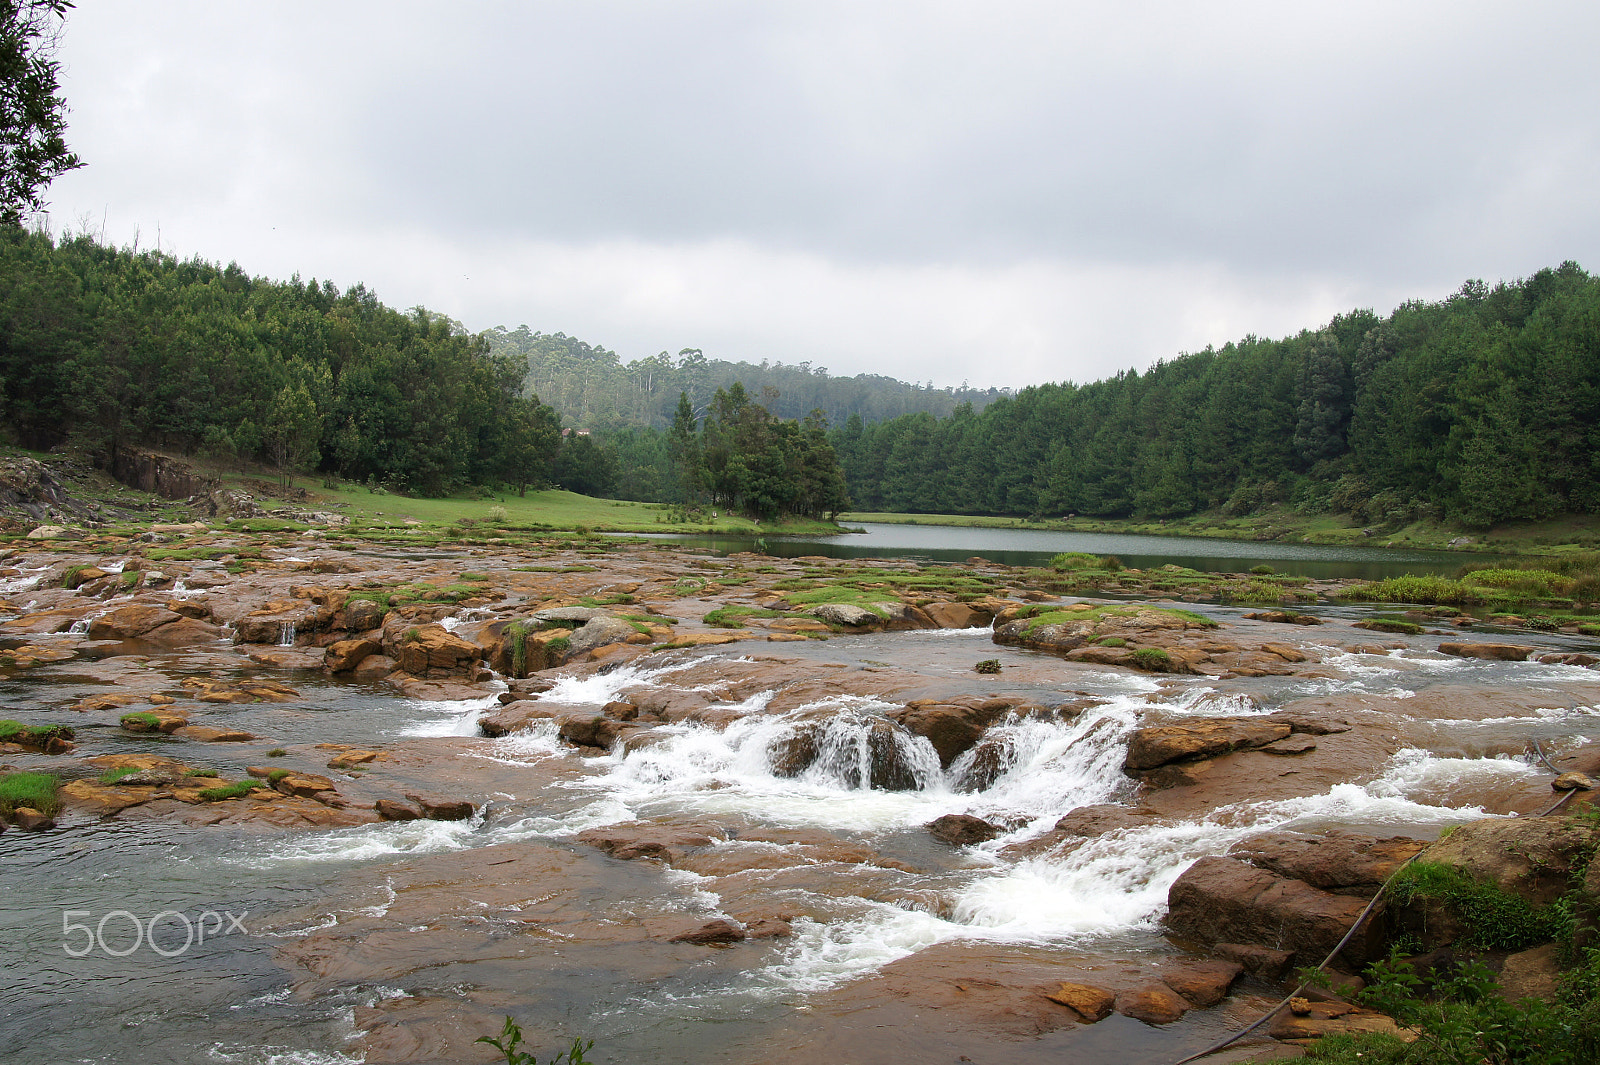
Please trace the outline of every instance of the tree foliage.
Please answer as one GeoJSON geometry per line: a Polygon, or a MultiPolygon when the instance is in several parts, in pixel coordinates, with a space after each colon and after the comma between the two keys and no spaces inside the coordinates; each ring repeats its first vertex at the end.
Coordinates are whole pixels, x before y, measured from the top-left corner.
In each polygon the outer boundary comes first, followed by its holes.
{"type": "Polygon", "coordinates": [[[1309,512],[1348,512],[1364,524],[1392,524],[1432,516],[1478,525],[1600,510],[1600,282],[1570,261],[1511,284],[1469,283],[1445,301],[1405,303],[1384,320],[1365,310],[1339,316],[1322,328],[1275,341],[1251,337],[1085,385],[1051,384],[1028,388],[978,411],[961,406],[944,418],[915,413],[877,423],[851,417],[832,437],[858,509],[1033,516],[1073,513],[1109,517],[1174,517],[1208,509],[1239,515],[1280,503],[1309,512]]]}
{"type": "Polygon", "coordinates": [[[341,292],[330,282],[253,279],[237,267],[107,247],[84,235],[56,242],[47,234],[0,226],[0,423],[21,443],[43,449],[68,440],[103,455],[118,445],[139,444],[227,460],[258,460],[283,470],[316,468],[352,480],[390,484],[416,493],[440,495],[467,484],[508,483],[521,488],[551,483],[560,440],[559,419],[550,407],[522,393],[523,368],[449,320],[419,308],[405,313],[386,307],[361,284],[341,292]]]}
{"type": "Polygon", "coordinates": [[[678,414],[668,438],[668,451],[686,500],[708,499],[712,504],[768,520],[788,515],[832,519],[849,505],[843,474],[827,435],[827,423],[821,411],[813,410],[803,422],[774,418],[768,407],[778,399],[775,389],[765,389],[762,404],[752,400],[742,383],[736,381],[728,390],[717,389],[709,413],[697,430],[686,396],[680,398],[678,414]]]}
{"type": "Polygon", "coordinates": [[[66,13],[73,5],[69,0],[0,0],[0,225],[18,225],[25,214],[42,209],[44,188],[58,175],[83,165],[64,143],[66,105],[59,93],[56,45],[66,13]]]}

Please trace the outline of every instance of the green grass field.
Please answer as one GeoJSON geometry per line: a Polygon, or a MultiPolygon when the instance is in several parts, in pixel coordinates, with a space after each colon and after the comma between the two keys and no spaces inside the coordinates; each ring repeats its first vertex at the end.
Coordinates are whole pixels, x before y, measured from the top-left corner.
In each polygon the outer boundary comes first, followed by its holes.
{"type": "MultiPolygon", "coordinates": [[[[544,527],[554,530],[588,530],[596,532],[622,532],[760,534],[783,532],[826,532],[837,531],[825,522],[801,521],[766,523],[722,511],[705,511],[717,517],[701,522],[672,521],[672,510],[668,505],[594,498],[558,489],[529,492],[524,496],[509,491],[486,497],[415,498],[387,492],[376,493],[356,484],[332,489],[310,479],[297,479],[294,484],[310,493],[305,507],[336,510],[366,525],[403,525],[407,520],[440,526],[469,522],[487,528],[517,528],[544,527]]],[[[275,506],[275,500],[261,499],[262,506],[275,506]]]]}

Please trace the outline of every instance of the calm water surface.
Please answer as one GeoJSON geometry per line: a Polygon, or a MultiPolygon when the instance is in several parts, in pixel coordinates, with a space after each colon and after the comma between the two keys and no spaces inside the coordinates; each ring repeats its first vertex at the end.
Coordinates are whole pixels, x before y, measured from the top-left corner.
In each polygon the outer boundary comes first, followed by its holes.
{"type": "Polygon", "coordinates": [[[1115,555],[1130,567],[1147,568],[1173,564],[1204,571],[1245,572],[1258,565],[1268,565],[1278,572],[1318,579],[1337,578],[1379,579],[1407,574],[1453,574],[1463,563],[1496,557],[1468,552],[1305,544],[1026,529],[864,523],[850,525],[865,532],[824,536],[778,536],[754,537],[660,534],[662,539],[724,553],[755,551],[781,557],[816,555],[838,558],[898,557],[958,563],[975,554],[1006,565],[1039,566],[1060,552],[1115,555]]]}

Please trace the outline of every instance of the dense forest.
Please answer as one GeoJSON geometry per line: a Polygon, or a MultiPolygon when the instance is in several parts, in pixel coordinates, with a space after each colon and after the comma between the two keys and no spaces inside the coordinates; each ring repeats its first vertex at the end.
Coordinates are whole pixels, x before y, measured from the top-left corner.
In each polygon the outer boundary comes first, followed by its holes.
{"type": "Polygon", "coordinates": [[[802,422],[773,417],[767,406],[753,401],[742,384],[736,381],[728,390],[717,389],[705,421],[699,426],[687,394],[681,394],[668,439],[669,457],[688,500],[709,497],[710,503],[768,519],[791,514],[831,521],[849,505],[843,474],[826,434],[826,422],[820,411],[814,411],[802,422]]]}
{"type": "Polygon", "coordinates": [[[756,364],[709,359],[698,349],[683,349],[674,357],[665,352],[624,364],[614,352],[565,335],[534,332],[524,325],[514,332],[498,327],[483,333],[493,352],[510,356],[527,366],[526,387],[560,410],[574,426],[609,435],[627,429],[667,429],[673,421],[679,394],[685,394],[699,417],[708,411],[716,392],[740,383],[750,395],[763,395],[770,414],[780,419],[801,420],[817,409],[837,425],[854,414],[868,423],[920,411],[943,417],[965,403],[977,410],[1012,392],[1008,389],[934,388],[932,381],[920,384],[877,375],[835,376],[809,362],[756,364]]]}
{"type": "Polygon", "coordinates": [[[1309,513],[1343,512],[1364,523],[1397,523],[1430,516],[1477,526],[1600,511],[1600,282],[1572,262],[1493,289],[1475,280],[1442,302],[1407,302],[1385,319],[1363,310],[1337,317],[1323,328],[1276,341],[1251,337],[1087,385],[1055,384],[1027,388],[982,410],[961,408],[944,418],[916,413],[874,424],[852,416],[833,436],[857,509],[1032,516],[1172,517],[1215,508],[1236,515],[1281,503],[1309,513]]]}
{"type": "Polygon", "coordinates": [[[66,441],[103,457],[119,444],[142,444],[222,460],[257,460],[282,469],[317,469],[352,480],[388,484],[423,494],[440,494],[468,484],[544,485],[573,457],[563,455],[558,417],[550,407],[522,391],[523,367],[439,316],[389,309],[361,285],[340,293],[331,283],[265,280],[196,260],[182,261],[156,252],[109,248],[84,235],[57,243],[44,233],[0,226],[0,422],[16,442],[41,450],[66,441]]]}
{"type": "Polygon", "coordinates": [[[586,494],[711,503],[765,517],[834,514],[844,506],[843,477],[818,415],[787,421],[750,399],[741,383],[713,390],[703,428],[691,410],[677,415],[675,453],[659,429],[619,432],[611,446],[586,431],[563,430],[558,413],[525,386],[527,365],[448,319],[422,310],[396,312],[360,285],[341,292],[330,282],[255,279],[238,269],[146,251],[109,248],[84,235],[57,242],[44,233],[0,226],[0,424],[14,441],[39,450],[70,443],[104,462],[119,445],[150,446],[227,463],[254,461],[433,496],[472,485],[526,487],[554,484],[586,494]]]}
{"type": "Polygon", "coordinates": [[[1174,517],[1211,509],[1239,515],[1281,503],[1309,513],[1346,512],[1367,525],[1429,517],[1476,525],[1600,511],[1600,282],[1572,262],[1513,283],[1470,282],[1442,302],[1409,301],[1385,318],[1360,310],[1280,341],[1250,337],[1090,384],[1043,384],[1011,394],[926,388],[880,378],[835,378],[807,365],[758,367],[707,360],[696,350],[623,365],[613,353],[561,335],[495,330],[477,336],[437,314],[389,309],[364,287],[253,278],[240,269],[11,227],[0,227],[0,424],[15,442],[42,449],[67,441],[104,456],[117,444],[141,444],[228,461],[254,461],[437,495],[469,485],[561,485],[586,493],[662,502],[701,501],[762,514],[834,514],[849,496],[858,510],[1034,516],[1174,517]],[[562,432],[566,401],[584,404],[593,432],[562,432]]]}

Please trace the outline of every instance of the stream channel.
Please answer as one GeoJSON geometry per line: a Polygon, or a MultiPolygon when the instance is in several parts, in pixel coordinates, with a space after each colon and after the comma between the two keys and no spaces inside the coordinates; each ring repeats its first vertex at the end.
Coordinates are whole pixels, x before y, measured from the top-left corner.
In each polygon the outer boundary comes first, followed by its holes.
{"type": "MultiPolygon", "coordinates": [[[[1249,1019],[1279,988],[1246,981],[1226,1003],[1161,1029],[1115,1015],[1096,1025],[1048,1029],[1012,1015],[975,1025],[917,995],[938,972],[1148,966],[1179,953],[1160,931],[1168,886],[1190,864],[1271,827],[1429,837],[1469,818],[1536,809],[1549,774],[1524,754],[1533,737],[1555,752],[1600,736],[1594,671],[1568,666],[1455,659],[1436,652],[1438,638],[1403,638],[1382,655],[1341,650],[1359,632],[1292,634],[1323,657],[1317,675],[1214,680],[1076,667],[1065,679],[1058,658],[994,645],[986,628],[863,635],[773,646],[800,669],[864,677],[883,669],[947,684],[992,657],[1005,672],[981,689],[1051,707],[1070,700],[1088,707],[1075,717],[1016,719],[990,728],[986,768],[969,753],[944,770],[925,738],[896,735],[917,786],[897,791],[867,789],[870,733],[897,704],[863,694],[773,711],[777,689],[728,693],[732,725],[659,725],[654,743],[586,758],[558,740],[548,722],[496,741],[476,737],[475,719],[495,701],[421,703],[382,687],[295,673],[295,702],[228,706],[227,724],[290,744],[385,746],[451,765],[494,799],[469,822],[400,822],[296,833],[185,825],[156,817],[75,822],[53,832],[1,834],[0,1061],[321,1065],[363,1061],[485,1060],[469,1040],[515,1015],[540,1057],[576,1036],[595,1039],[592,1062],[1106,1062],[1170,1062],[1249,1019]],[[1396,741],[1382,766],[1297,798],[1237,802],[1106,834],[1063,856],[1006,856],[1006,848],[1046,833],[1064,813],[1086,805],[1134,801],[1122,759],[1135,726],[1199,715],[1262,714],[1301,700],[1351,701],[1351,714],[1382,714],[1396,741]],[[574,840],[578,832],[639,819],[731,830],[694,869],[608,858],[574,840]],[[657,930],[752,910],[792,917],[793,935],[715,948],[665,942],[657,930]],[[923,826],[944,813],[969,813],[1009,827],[990,843],[955,849],[933,841],[923,826]],[[798,777],[773,772],[786,737],[827,709],[819,757],[798,777]],[[1472,709],[1449,721],[1409,709],[1459,700],[1472,709]]],[[[607,671],[567,671],[544,701],[597,708],[620,696],[683,686],[719,693],[718,667],[773,653],[765,643],[663,653],[607,671]]],[[[0,717],[40,719],[104,687],[74,660],[0,678],[0,717]]],[[[79,734],[93,753],[148,749],[151,741],[108,730],[79,734]]],[[[190,745],[183,758],[237,774],[238,761],[226,744],[190,745]]],[[[203,665],[182,652],[151,655],[146,665],[177,682],[203,665]]],[[[1593,649],[1593,642],[1544,635],[1525,639],[1551,649],[1593,649]]],[[[986,541],[952,550],[997,556],[992,530],[962,530],[986,541]]],[[[1175,541],[1163,557],[1193,565],[1192,541],[1175,541]]],[[[1195,605],[1221,622],[1240,623],[1241,609],[1195,605]]],[[[1247,560],[1286,558],[1251,543],[1247,560]]],[[[1126,545],[1087,548],[1146,558],[1126,545]]]]}

